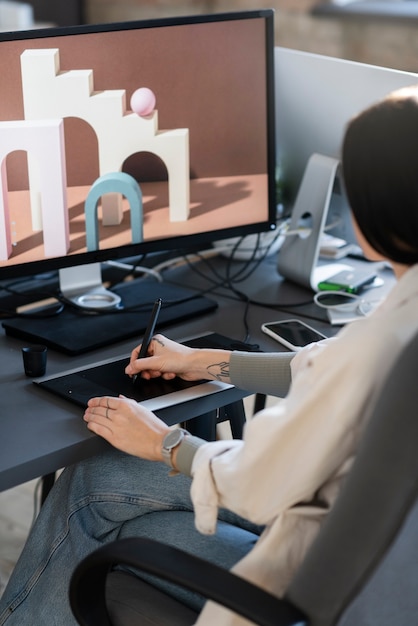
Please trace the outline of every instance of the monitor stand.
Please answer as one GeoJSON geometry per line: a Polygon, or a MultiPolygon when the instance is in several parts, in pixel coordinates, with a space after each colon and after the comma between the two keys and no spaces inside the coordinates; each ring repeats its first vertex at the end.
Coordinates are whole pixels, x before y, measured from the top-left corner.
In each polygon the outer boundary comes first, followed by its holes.
{"type": "Polygon", "coordinates": [[[77,306],[88,309],[113,309],[121,306],[121,297],[115,293],[105,288],[102,281],[101,264],[99,263],[88,264],[59,269],[59,275],[60,291],[66,299],[72,302],[77,306]]]}
{"type": "Polygon", "coordinates": [[[287,236],[279,252],[277,269],[280,275],[313,290],[318,292],[318,283],[327,279],[338,272],[350,267],[344,264],[331,263],[318,265],[320,239],[326,223],[328,212],[331,202],[339,164],[339,160],[320,154],[313,154],[309,160],[294,204],[289,230],[296,234],[287,236]]]}

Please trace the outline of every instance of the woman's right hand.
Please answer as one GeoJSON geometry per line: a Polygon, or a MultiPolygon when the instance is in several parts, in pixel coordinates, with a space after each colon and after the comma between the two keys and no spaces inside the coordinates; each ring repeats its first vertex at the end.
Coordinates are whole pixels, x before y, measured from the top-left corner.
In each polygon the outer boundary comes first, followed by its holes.
{"type": "Polygon", "coordinates": [[[192,381],[204,379],[211,380],[215,379],[229,382],[229,362],[230,352],[222,350],[208,350],[189,347],[171,340],[161,334],[157,334],[151,340],[147,356],[140,359],[138,357],[141,346],[139,345],[132,351],[130,361],[124,372],[130,376],[138,375],[146,379],[160,377],[169,380],[177,376],[185,380],[192,381]]]}

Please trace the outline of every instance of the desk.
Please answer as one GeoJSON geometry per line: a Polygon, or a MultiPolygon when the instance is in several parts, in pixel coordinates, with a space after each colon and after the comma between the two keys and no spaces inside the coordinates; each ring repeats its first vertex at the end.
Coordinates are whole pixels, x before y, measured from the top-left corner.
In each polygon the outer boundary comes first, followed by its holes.
{"type": "MultiPolygon", "coordinates": [[[[97,453],[106,448],[106,442],[88,431],[82,418],[83,409],[38,388],[24,375],[21,352],[24,342],[2,335],[0,339],[2,357],[0,367],[0,378],[3,390],[2,407],[0,419],[1,438],[0,469],[0,491],[43,475],[51,473],[62,467],[97,453]]],[[[162,409],[156,413],[169,425],[175,424],[186,414],[188,419],[204,414],[222,406],[241,400],[246,394],[234,387],[215,394],[187,402],[187,408],[181,405],[162,409]]],[[[52,350],[48,352],[47,374],[57,373],[72,367],[78,367],[96,361],[128,354],[133,346],[127,342],[71,359],[52,350]]],[[[189,334],[189,328],[183,326],[171,329],[170,336],[179,340],[189,334]]],[[[208,320],[202,318],[194,324],[197,333],[207,331],[208,320]]],[[[213,322],[219,328],[222,315],[219,310],[213,322]]]]}
{"type": "MultiPolygon", "coordinates": [[[[0,418],[1,445],[0,456],[0,491],[40,476],[50,474],[63,467],[98,453],[106,448],[107,443],[87,430],[82,419],[83,410],[38,388],[24,375],[21,353],[23,342],[6,336],[2,330],[0,337],[0,379],[2,386],[2,408],[0,418]]],[[[214,313],[168,328],[165,332],[169,337],[178,340],[212,331],[242,340],[244,333],[243,319],[245,304],[227,295],[215,295],[219,307],[214,313]]],[[[312,298],[312,293],[305,289],[281,280],[275,269],[275,259],[269,259],[259,266],[254,274],[240,285],[240,289],[267,304],[281,302],[283,307],[312,298]]],[[[339,330],[329,325],[323,312],[312,305],[279,312],[269,307],[252,305],[249,310],[248,319],[251,335],[251,342],[257,342],[263,351],[275,351],[284,350],[280,345],[260,331],[261,323],[273,319],[285,319],[291,310],[293,315],[315,316],[315,326],[330,337],[339,330]]],[[[121,356],[130,352],[133,343],[127,341],[76,357],[71,357],[49,350],[47,371],[49,375],[109,358],[121,356]]],[[[198,416],[219,406],[219,393],[204,399],[187,403],[187,418],[198,416]]],[[[202,289],[205,281],[184,267],[170,273],[172,280],[202,289]]],[[[169,425],[177,423],[179,415],[185,417],[180,405],[156,412],[169,425]]],[[[246,394],[238,389],[232,388],[222,393],[222,404],[227,405],[243,398],[246,394]]],[[[221,267],[224,261],[217,259],[216,263],[221,267]]]]}

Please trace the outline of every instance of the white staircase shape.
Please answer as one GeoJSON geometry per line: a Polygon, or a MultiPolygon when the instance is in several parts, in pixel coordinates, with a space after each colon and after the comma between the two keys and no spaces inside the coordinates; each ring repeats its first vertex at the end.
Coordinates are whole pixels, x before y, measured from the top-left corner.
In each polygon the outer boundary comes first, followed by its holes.
{"type": "Polygon", "coordinates": [[[66,190],[66,175],[64,141],[63,120],[53,120],[31,121],[24,120],[16,121],[0,122],[0,161],[1,165],[0,188],[0,260],[5,261],[11,256],[13,248],[11,236],[11,230],[7,184],[6,158],[11,152],[22,150],[27,152],[27,156],[32,162],[32,181],[38,190],[37,195],[41,212],[40,220],[43,224],[43,230],[44,252],[46,257],[61,256],[65,255],[69,249],[69,229],[66,190]]]}
{"type": "MultiPolygon", "coordinates": [[[[29,120],[52,118],[77,117],[86,121],[96,133],[98,143],[99,175],[120,171],[125,160],[134,153],[145,151],[157,155],[164,163],[168,172],[168,181],[170,221],[184,221],[188,219],[190,202],[189,155],[189,129],[158,130],[158,111],[154,110],[149,116],[141,117],[133,112],[126,111],[126,90],[114,90],[94,91],[93,70],[82,70],[60,71],[59,49],[53,49],[25,50],[21,56],[21,71],[25,118],[29,120]]],[[[115,194],[109,194],[103,198],[103,224],[119,224],[122,218],[121,207],[105,205],[105,200],[114,201],[115,194]]],[[[40,215],[36,192],[31,197],[33,216],[40,215]]],[[[30,160],[28,164],[30,179],[33,173],[30,160]]]]}

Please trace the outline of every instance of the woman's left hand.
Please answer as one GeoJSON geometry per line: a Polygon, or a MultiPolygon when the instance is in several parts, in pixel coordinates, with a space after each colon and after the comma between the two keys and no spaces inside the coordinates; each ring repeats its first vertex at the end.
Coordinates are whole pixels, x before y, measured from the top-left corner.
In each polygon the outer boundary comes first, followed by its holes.
{"type": "Polygon", "coordinates": [[[129,454],[150,460],[163,461],[161,451],[163,438],[169,432],[170,428],[152,412],[146,409],[133,400],[123,396],[115,397],[104,396],[90,399],[83,418],[87,423],[89,430],[102,437],[116,448],[129,454]]]}

